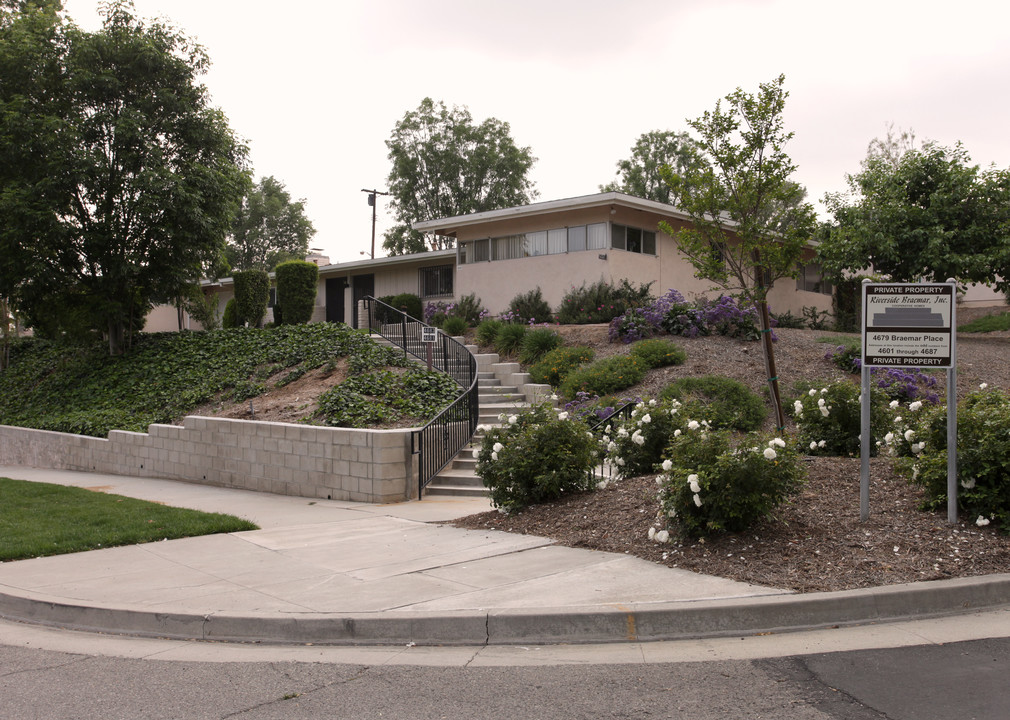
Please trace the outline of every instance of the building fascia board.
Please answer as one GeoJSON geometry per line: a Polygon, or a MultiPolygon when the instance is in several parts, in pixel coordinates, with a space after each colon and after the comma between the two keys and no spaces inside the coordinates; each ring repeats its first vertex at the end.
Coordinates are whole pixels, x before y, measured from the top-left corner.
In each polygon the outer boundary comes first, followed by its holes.
{"type": "Polygon", "coordinates": [[[480,225],[496,221],[537,216],[606,206],[610,205],[650,212],[673,219],[690,220],[689,216],[672,205],[639,198],[617,192],[596,193],[596,194],[501,209],[414,223],[412,227],[417,231],[446,236],[456,236],[459,229],[480,225]]]}
{"type": "MultiPolygon", "coordinates": [[[[356,273],[363,271],[378,271],[388,267],[422,263],[440,260],[450,260],[455,261],[457,250],[453,249],[431,251],[341,263],[336,263],[319,267],[319,277],[356,273]]],[[[200,284],[204,287],[232,286],[234,282],[232,276],[215,280],[203,279],[200,284]]],[[[274,280],[274,273],[270,272],[269,277],[274,280]]]]}

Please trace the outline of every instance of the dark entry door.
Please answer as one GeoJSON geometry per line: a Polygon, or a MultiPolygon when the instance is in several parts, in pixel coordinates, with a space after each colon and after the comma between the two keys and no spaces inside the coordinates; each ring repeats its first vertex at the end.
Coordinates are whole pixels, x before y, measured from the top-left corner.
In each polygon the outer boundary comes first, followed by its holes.
{"type": "Polygon", "coordinates": [[[352,279],[354,304],[353,323],[354,328],[358,327],[358,309],[360,300],[367,296],[374,295],[374,274],[354,276],[352,279]]]}
{"type": "Polygon", "coordinates": [[[345,309],[344,292],[347,286],[347,278],[328,278],[326,281],[325,291],[326,295],[326,320],[329,322],[345,322],[345,309]]]}

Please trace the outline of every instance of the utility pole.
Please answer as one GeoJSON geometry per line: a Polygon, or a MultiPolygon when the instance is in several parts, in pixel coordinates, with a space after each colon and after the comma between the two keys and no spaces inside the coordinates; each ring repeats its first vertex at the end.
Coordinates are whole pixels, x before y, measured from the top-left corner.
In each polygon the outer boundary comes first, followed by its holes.
{"type": "Polygon", "coordinates": [[[371,246],[370,257],[374,260],[375,246],[376,207],[377,204],[376,199],[376,195],[389,195],[388,192],[379,191],[376,189],[363,189],[360,191],[368,193],[368,203],[372,208],[372,219],[371,246]]]}

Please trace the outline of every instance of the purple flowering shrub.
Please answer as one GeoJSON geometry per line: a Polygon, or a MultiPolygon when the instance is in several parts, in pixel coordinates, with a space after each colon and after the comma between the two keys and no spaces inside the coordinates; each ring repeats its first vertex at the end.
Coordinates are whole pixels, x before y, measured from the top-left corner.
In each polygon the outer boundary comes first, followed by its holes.
{"type": "Polygon", "coordinates": [[[610,322],[609,341],[635,342],[663,332],[688,337],[705,336],[713,333],[731,337],[755,340],[760,339],[760,323],[756,309],[744,301],[725,295],[713,300],[702,298],[693,303],[686,301],[682,294],[673,288],[664,295],[643,307],[630,309],[610,322]]]}
{"type": "Polygon", "coordinates": [[[909,402],[919,400],[927,404],[936,405],[941,401],[936,391],[938,382],[936,375],[931,375],[916,368],[871,368],[871,374],[874,378],[876,387],[881,389],[891,399],[909,402]]]}

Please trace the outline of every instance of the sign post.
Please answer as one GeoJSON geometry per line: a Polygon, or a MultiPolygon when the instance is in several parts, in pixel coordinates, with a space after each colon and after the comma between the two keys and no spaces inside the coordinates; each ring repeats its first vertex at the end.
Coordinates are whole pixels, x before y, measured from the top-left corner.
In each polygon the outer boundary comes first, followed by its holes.
{"type": "Polygon", "coordinates": [[[944,368],[947,372],[948,452],[948,522],[957,522],[956,407],[956,282],[952,279],[944,283],[875,283],[865,280],[862,287],[861,454],[860,516],[864,522],[869,516],[870,392],[870,367],[944,368]]]}
{"type": "Polygon", "coordinates": [[[438,333],[438,329],[430,326],[422,326],[422,341],[426,346],[427,369],[432,371],[433,363],[433,344],[437,341],[438,333]]]}

